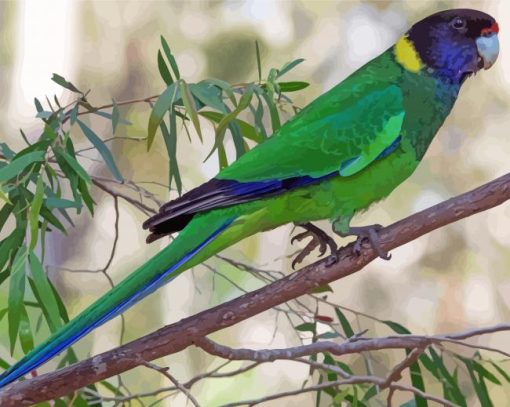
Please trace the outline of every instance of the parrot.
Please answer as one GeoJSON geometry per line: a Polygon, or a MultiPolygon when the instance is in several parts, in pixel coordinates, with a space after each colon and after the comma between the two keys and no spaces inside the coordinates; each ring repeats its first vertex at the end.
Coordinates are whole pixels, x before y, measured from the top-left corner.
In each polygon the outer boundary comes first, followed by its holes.
{"type": "Polygon", "coordinates": [[[489,14],[473,9],[450,9],[433,14],[417,22],[389,48],[357,70],[341,82],[311,102],[264,141],[243,155],[208,181],[162,206],[158,213],[144,223],[143,228],[149,230],[148,242],[179,232],[169,244],[59,330],[0,375],[0,388],[24,376],[55,356],[99,326],[118,315],[186,270],[199,264],[228,247],[256,233],[267,231],[288,223],[303,225],[308,236],[324,240],[320,229],[311,222],[330,219],[334,231],[342,236],[353,235],[370,243],[380,257],[389,257],[378,245],[378,225],[351,228],[350,223],[354,215],[386,197],[412,174],[422,159],[436,134],[451,111],[465,81],[483,69],[487,70],[495,63],[499,53],[498,24],[489,14]]]}

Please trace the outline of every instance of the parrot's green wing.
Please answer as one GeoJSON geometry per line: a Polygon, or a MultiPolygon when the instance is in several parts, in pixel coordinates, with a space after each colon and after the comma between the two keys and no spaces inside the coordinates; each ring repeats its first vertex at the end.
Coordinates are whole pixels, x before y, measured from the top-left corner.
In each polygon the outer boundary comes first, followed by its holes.
{"type": "Polygon", "coordinates": [[[385,156],[398,147],[400,140],[400,134],[405,115],[402,92],[397,85],[389,85],[381,89],[372,90],[361,97],[349,95],[341,89],[333,89],[305,108],[295,119],[290,121],[280,129],[278,133],[222,171],[216,178],[235,180],[241,182],[252,182],[278,179],[280,180],[304,176],[317,178],[337,172],[342,176],[350,176],[362,170],[376,160],[385,156]]]}

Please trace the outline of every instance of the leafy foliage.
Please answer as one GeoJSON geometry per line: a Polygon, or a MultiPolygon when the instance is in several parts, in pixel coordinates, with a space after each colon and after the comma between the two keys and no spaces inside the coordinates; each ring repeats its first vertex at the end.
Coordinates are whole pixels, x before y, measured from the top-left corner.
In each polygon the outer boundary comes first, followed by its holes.
{"type": "MultiPolygon", "coordinates": [[[[52,103],[47,97],[44,104],[34,98],[36,117],[42,124],[41,133],[34,143],[29,142],[22,130],[21,135],[28,146],[15,152],[5,143],[0,143],[0,231],[4,237],[0,241],[0,285],[5,284],[8,292],[7,308],[0,309],[0,321],[7,317],[9,342],[11,355],[29,352],[40,339],[38,335],[44,323],[52,333],[69,320],[64,303],[45,270],[45,238],[48,233],[66,233],[84,207],[93,215],[95,203],[91,189],[95,179],[82,164],[80,151],[75,148],[77,134],[83,134],[92,149],[96,150],[115,181],[121,183],[125,180],[105,140],[85,122],[86,115],[95,114],[110,121],[112,134],[119,133],[119,124],[131,124],[121,117],[121,106],[140,101],[116,102],[100,107],[93,107],[87,99],[88,94],[60,75],[54,73],[52,80],[75,95],[74,101],[64,107],[55,96],[52,103]]],[[[286,114],[296,113],[298,109],[287,94],[307,88],[308,82],[281,80],[304,61],[297,58],[278,69],[272,68],[264,79],[259,48],[256,43],[254,60],[257,68],[257,80],[240,84],[231,84],[213,77],[195,83],[184,80],[167,40],[161,37],[161,49],[157,55],[157,66],[165,87],[157,98],[142,99],[152,104],[148,122],[147,148],[151,149],[159,133],[163,138],[169,161],[168,172],[169,184],[181,193],[183,188],[177,156],[178,146],[183,142],[179,128],[185,129],[190,141],[209,144],[212,148],[206,159],[215,156],[221,169],[278,130],[286,114]],[[214,128],[214,140],[207,140],[204,125],[214,128]],[[233,158],[227,155],[227,146],[231,141],[235,152],[233,158]],[[192,125],[197,140],[192,139],[189,130],[192,125]]],[[[437,346],[430,346],[409,369],[411,384],[424,392],[429,383],[439,384],[446,399],[459,406],[468,406],[468,394],[473,393],[483,406],[492,406],[487,384],[499,386],[510,382],[510,376],[500,364],[482,359],[478,353],[471,358],[445,351],[437,346]]],[[[381,392],[375,385],[358,384],[347,386],[333,386],[316,393],[317,406],[323,397],[329,397],[329,405],[346,405],[365,406],[381,392]]],[[[314,321],[302,323],[294,328],[300,335],[311,335],[313,341],[353,338],[357,335],[346,315],[337,307],[336,316],[341,329],[318,333],[319,323],[333,324],[332,318],[318,315],[314,321]]],[[[327,353],[312,356],[311,360],[335,366],[352,375],[353,367],[327,353]]],[[[73,406],[101,405],[86,397],[85,393],[74,396],[73,406]]],[[[116,396],[125,396],[124,389],[104,380],[100,385],[116,396]]],[[[381,321],[394,333],[409,334],[407,329],[392,321],[381,321]]],[[[318,372],[318,383],[340,379],[335,372],[318,372]]],[[[59,367],[78,361],[71,348],[61,358],[59,367]]],[[[426,399],[417,396],[405,406],[427,407],[426,399]]],[[[316,293],[332,291],[331,286],[317,288],[316,293]]],[[[0,367],[7,368],[9,363],[0,357],[0,367]]],[[[69,401],[56,400],[54,405],[68,405],[69,401]]],[[[97,393],[96,386],[88,389],[97,393]]]]}

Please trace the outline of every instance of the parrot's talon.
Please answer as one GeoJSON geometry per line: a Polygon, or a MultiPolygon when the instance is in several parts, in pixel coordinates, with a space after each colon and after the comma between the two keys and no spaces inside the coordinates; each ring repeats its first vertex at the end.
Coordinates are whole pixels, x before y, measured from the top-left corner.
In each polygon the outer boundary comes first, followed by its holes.
{"type": "Polygon", "coordinates": [[[291,240],[291,245],[296,241],[301,241],[306,238],[311,237],[312,239],[305,247],[295,258],[292,262],[292,268],[295,269],[297,265],[303,261],[315,248],[319,249],[320,258],[325,254],[329,247],[332,256],[335,256],[335,260],[329,265],[336,263],[337,261],[335,254],[338,249],[336,242],[324,231],[311,223],[298,224],[298,226],[303,227],[306,231],[294,236],[291,240]]]}
{"type": "Polygon", "coordinates": [[[383,226],[379,224],[372,225],[361,227],[350,227],[348,234],[342,234],[343,237],[351,235],[357,236],[357,239],[353,247],[353,252],[356,256],[360,256],[361,254],[363,243],[366,239],[370,244],[372,248],[377,254],[381,258],[385,260],[389,260],[393,257],[382,249],[380,243],[379,233],[377,232],[383,228],[383,226]]]}

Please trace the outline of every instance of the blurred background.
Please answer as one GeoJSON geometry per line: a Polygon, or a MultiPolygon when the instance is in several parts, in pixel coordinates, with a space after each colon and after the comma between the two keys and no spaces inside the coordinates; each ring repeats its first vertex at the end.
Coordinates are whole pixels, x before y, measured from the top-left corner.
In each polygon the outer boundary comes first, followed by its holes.
{"type": "MultiPolygon", "coordinates": [[[[194,82],[213,76],[233,83],[257,79],[254,40],[260,43],[263,72],[299,57],[307,59],[286,79],[310,81],[311,85],[296,96],[295,103],[301,107],[345,78],[351,72],[389,47],[413,22],[444,8],[473,7],[491,13],[499,21],[501,50],[497,65],[466,82],[454,110],[436,138],[417,172],[389,198],[355,219],[353,224],[389,223],[482,184],[510,170],[510,109],[509,105],[510,79],[510,7],[507,1],[289,1],[67,1],[0,1],[0,141],[6,140],[13,148],[22,146],[19,127],[31,138],[38,137],[33,99],[55,94],[66,102],[62,88],[49,80],[55,71],[84,89],[91,89],[89,99],[96,105],[159,94],[165,86],[157,70],[156,57],[161,33],[169,42],[185,79],[194,82]]],[[[506,204],[436,231],[394,251],[391,262],[376,260],[363,271],[333,284],[328,299],[384,320],[395,320],[418,334],[442,333],[510,321],[510,206],[506,204]]],[[[48,242],[50,274],[73,316],[109,289],[104,275],[66,271],[101,268],[107,262],[114,236],[114,209],[111,197],[94,188],[97,211],[94,217],[82,211],[68,237],[53,232],[48,242]]],[[[243,293],[204,267],[196,267],[127,312],[125,342],[243,293]]],[[[261,396],[301,386],[308,374],[308,367],[291,362],[276,362],[231,379],[211,379],[192,388],[194,396],[206,406],[261,396]]],[[[300,344],[290,324],[270,311],[211,336],[221,343],[235,347],[274,348],[300,344]]],[[[110,275],[117,282],[161,248],[157,243],[147,247],[141,224],[146,217],[127,203],[120,200],[120,236],[110,275]]],[[[156,145],[148,154],[145,143],[119,140],[112,147],[123,176],[136,182],[167,182],[167,154],[159,136],[156,145]]],[[[229,257],[267,269],[290,271],[290,260],[285,256],[297,250],[289,244],[291,225],[247,240],[226,251],[229,257]]],[[[189,142],[183,132],[179,141],[179,158],[185,191],[217,174],[217,160],[203,162],[212,145],[214,130],[204,124],[204,145],[189,142]]],[[[170,368],[173,375],[183,380],[220,364],[196,349],[190,349],[157,362],[170,368]]],[[[76,347],[80,358],[115,347],[119,344],[120,319],[115,319],[80,342],[76,347]]],[[[131,392],[147,391],[168,385],[164,376],[141,367],[122,376],[131,392]]],[[[118,136],[145,137],[150,106],[138,105],[121,111],[134,125],[120,128],[118,136]]],[[[219,264],[215,265],[247,291],[259,287],[261,282],[219,264]]],[[[510,351],[510,334],[485,336],[480,343],[510,351]]],[[[506,405],[510,392],[509,386],[490,388],[496,405],[506,405]]],[[[312,405],[313,393],[266,405],[312,405]]],[[[372,335],[390,334],[367,319],[357,322],[372,335]]],[[[145,186],[163,200],[169,199],[168,190],[150,183],[145,186]]],[[[98,134],[110,135],[109,124],[94,119],[93,125],[98,134]]],[[[84,164],[92,174],[108,173],[92,159],[84,164]]],[[[186,405],[185,396],[178,395],[158,405],[186,405]]],[[[5,321],[1,322],[0,344],[7,345],[5,321]]],[[[5,292],[0,292],[2,307],[6,301],[5,292]]],[[[397,400],[407,401],[408,395],[397,395],[397,400]]],[[[40,372],[56,367],[48,363],[40,372]]]]}

